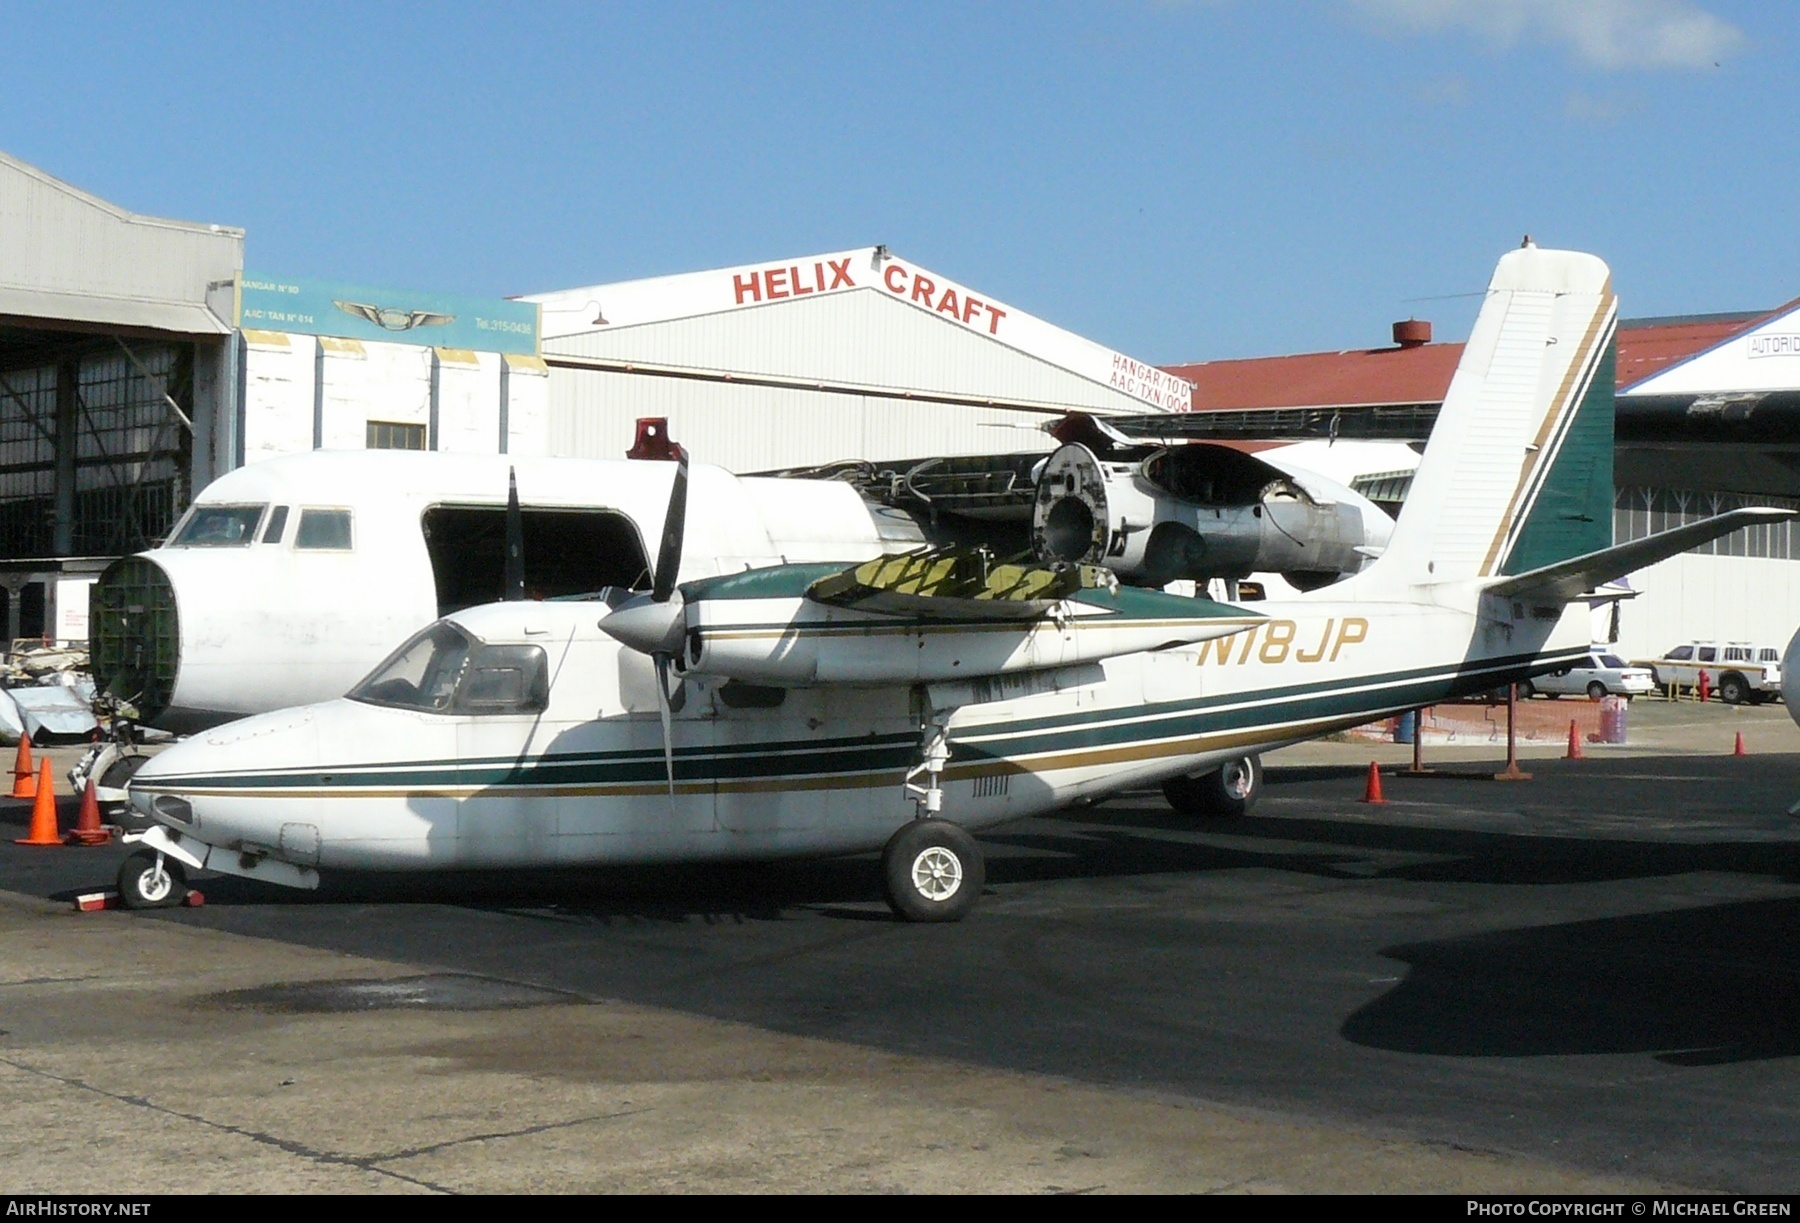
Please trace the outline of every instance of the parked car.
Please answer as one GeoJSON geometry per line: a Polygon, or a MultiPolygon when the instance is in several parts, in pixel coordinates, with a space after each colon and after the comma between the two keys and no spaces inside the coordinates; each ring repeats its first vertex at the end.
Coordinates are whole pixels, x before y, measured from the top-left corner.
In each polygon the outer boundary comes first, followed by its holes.
{"type": "Polygon", "coordinates": [[[1658,689],[1673,685],[1681,689],[1697,688],[1700,671],[1708,673],[1709,685],[1726,704],[1760,704],[1781,694],[1780,650],[1745,642],[1718,643],[1709,641],[1696,641],[1674,647],[1657,659],[1636,661],[1634,665],[1650,667],[1658,689]]]}
{"type": "Polygon", "coordinates": [[[1596,650],[1580,665],[1550,674],[1542,675],[1520,684],[1520,697],[1540,694],[1552,697],[1564,695],[1583,695],[1596,700],[1611,695],[1630,697],[1651,692],[1655,687],[1654,676],[1648,668],[1632,666],[1616,655],[1596,650]]]}

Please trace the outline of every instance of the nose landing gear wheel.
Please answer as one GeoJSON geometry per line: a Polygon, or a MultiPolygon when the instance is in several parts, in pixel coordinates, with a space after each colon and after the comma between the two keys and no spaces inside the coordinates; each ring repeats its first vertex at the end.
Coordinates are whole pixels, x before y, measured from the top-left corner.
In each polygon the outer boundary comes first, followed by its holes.
{"type": "Polygon", "coordinates": [[[944,922],[960,920],[976,904],[985,882],[984,856],[972,836],[957,826],[936,818],[915,820],[900,828],[884,847],[882,860],[888,904],[904,920],[919,922],[944,922]]]}
{"type": "Polygon", "coordinates": [[[150,850],[140,850],[127,857],[120,869],[117,886],[122,905],[129,909],[144,909],[180,906],[187,894],[184,867],[178,861],[150,850]]]}

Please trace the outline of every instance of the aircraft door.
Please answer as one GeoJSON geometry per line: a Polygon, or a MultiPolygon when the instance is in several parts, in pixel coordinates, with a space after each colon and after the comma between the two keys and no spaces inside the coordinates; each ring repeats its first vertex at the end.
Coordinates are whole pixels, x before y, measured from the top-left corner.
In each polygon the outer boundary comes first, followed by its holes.
{"type": "Polygon", "coordinates": [[[461,793],[457,806],[458,859],[469,865],[544,865],[555,860],[558,807],[556,792],[541,785],[540,770],[529,754],[538,748],[539,719],[536,715],[505,714],[458,719],[457,756],[460,767],[475,787],[461,793]]]}
{"type": "Polygon", "coordinates": [[[671,799],[665,774],[662,726],[654,666],[648,657],[608,642],[580,658],[571,672],[593,682],[583,707],[565,709],[552,748],[562,780],[557,829],[562,861],[581,862],[653,856],[671,849],[694,850],[696,838],[710,838],[715,831],[710,777],[705,776],[711,702],[698,682],[677,682],[670,704],[670,736],[676,759],[676,795],[671,799]]]}
{"type": "Polygon", "coordinates": [[[843,752],[833,746],[856,734],[858,697],[851,693],[819,689],[786,689],[731,682],[714,692],[717,715],[712,725],[716,780],[714,789],[715,817],[721,830],[736,834],[773,835],[821,828],[833,815],[833,804],[859,800],[860,790],[824,783],[821,775],[844,766],[843,752]]]}

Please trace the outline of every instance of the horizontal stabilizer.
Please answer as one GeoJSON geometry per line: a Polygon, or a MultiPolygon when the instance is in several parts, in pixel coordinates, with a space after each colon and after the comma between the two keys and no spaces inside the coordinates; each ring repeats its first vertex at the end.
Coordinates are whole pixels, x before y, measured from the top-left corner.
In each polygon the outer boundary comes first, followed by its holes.
{"type": "Polygon", "coordinates": [[[1797,516],[1794,511],[1762,507],[1741,509],[1503,579],[1487,587],[1487,593],[1507,597],[1530,595],[1566,602],[1603,584],[1745,527],[1788,520],[1797,516]]]}

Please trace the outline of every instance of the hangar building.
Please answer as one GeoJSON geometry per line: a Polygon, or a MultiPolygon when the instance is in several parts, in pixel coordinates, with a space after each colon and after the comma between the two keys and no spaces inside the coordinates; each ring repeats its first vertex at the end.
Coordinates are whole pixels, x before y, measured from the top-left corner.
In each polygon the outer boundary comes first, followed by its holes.
{"type": "Polygon", "coordinates": [[[632,446],[637,418],[661,415],[696,457],[744,472],[836,462],[1049,450],[1041,424],[1073,409],[1099,414],[1183,411],[1189,406],[1189,384],[876,246],[734,268],[570,289],[509,300],[470,298],[245,271],[243,230],[138,216],[0,153],[0,578],[8,635],[85,638],[85,591],[108,558],[142,549],[167,535],[197,490],[229,470],[270,457],[320,448],[390,448],[616,458],[632,446]]]}
{"type": "Polygon", "coordinates": [[[48,632],[58,637],[86,638],[86,588],[108,557],[140,549],[165,534],[195,491],[233,463],[229,430],[238,374],[231,300],[242,264],[243,230],[140,216],[108,203],[0,153],[0,573],[8,637],[48,632]]]}

